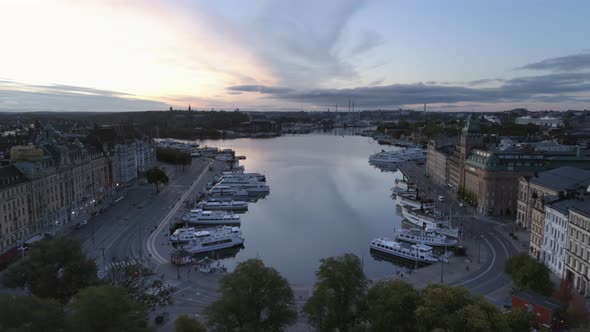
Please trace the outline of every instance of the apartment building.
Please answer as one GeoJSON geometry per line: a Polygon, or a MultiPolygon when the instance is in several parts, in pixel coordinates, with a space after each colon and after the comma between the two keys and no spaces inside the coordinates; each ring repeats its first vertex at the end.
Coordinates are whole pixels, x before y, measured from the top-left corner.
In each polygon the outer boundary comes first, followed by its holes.
{"type": "Polygon", "coordinates": [[[27,179],[21,171],[13,165],[9,165],[0,167],[0,254],[3,254],[12,249],[13,255],[17,254],[16,247],[25,240],[29,238],[33,230],[30,217],[32,211],[30,191],[31,187],[31,181],[27,179]]]}
{"type": "Polygon", "coordinates": [[[566,268],[565,275],[566,279],[571,281],[575,289],[582,295],[586,296],[590,295],[590,200],[569,208],[566,257],[565,264],[566,268]]]}

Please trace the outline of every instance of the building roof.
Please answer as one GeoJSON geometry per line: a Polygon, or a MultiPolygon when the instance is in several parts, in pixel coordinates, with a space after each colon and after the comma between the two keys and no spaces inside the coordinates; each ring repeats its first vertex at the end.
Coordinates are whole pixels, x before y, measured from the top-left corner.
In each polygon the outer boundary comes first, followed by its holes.
{"type": "Polygon", "coordinates": [[[590,200],[576,199],[566,199],[562,200],[554,201],[545,206],[559,211],[562,213],[566,214],[570,209],[578,211],[583,214],[587,214],[590,215],[590,200]]]}
{"type": "Polygon", "coordinates": [[[577,189],[577,187],[590,185],[590,170],[586,170],[569,166],[565,166],[559,168],[539,173],[538,176],[530,178],[530,183],[542,186],[556,191],[577,189]]]}
{"type": "Polygon", "coordinates": [[[6,188],[28,181],[28,180],[24,175],[13,163],[9,165],[0,167],[0,189],[6,188]]]}

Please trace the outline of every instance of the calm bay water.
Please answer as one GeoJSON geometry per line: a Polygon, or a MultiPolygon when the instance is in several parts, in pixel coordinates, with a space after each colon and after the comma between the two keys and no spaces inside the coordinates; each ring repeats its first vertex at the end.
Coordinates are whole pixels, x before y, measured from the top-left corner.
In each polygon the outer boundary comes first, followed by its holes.
{"type": "Polygon", "coordinates": [[[376,237],[390,236],[395,228],[399,228],[401,219],[390,196],[390,189],[396,177],[401,177],[400,173],[383,172],[368,164],[368,156],[383,149],[368,137],[331,134],[318,134],[287,136],[269,139],[245,139],[200,141],[201,146],[215,146],[235,149],[237,155],[246,155],[248,159],[240,161],[247,171],[265,173],[271,194],[255,203],[250,203],[248,212],[242,216],[242,228],[246,246],[233,258],[225,259],[224,264],[231,270],[237,262],[251,258],[260,257],[267,265],[275,268],[293,283],[312,283],[315,279],[314,273],[319,264],[319,259],[350,252],[363,258],[365,274],[372,279],[394,274],[396,268],[390,263],[373,259],[369,252],[369,241],[376,237]]]}

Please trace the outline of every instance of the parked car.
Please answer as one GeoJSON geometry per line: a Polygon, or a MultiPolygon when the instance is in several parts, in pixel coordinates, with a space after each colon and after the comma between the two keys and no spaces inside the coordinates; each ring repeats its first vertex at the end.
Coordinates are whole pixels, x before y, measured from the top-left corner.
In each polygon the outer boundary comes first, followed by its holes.
{"type": "Polygon", "coordinates": [[[440,195],[438,197],[438,201],[442,202],[446,201],[445,200],[444,196],[440,195]]]}

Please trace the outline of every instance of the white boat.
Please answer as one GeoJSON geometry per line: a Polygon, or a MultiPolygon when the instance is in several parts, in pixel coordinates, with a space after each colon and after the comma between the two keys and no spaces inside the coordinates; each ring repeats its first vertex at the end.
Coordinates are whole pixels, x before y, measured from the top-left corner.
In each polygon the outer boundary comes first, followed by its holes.
{"type": "Polygon", "coordinates": [[[219,161],[221,161],[230,162],[234,160],[234,157],[232,155],[224,153],[223,153],[215,156],[215,159],[219,161]]]}
{"type": "Polygon", "coordinates": [[[402,215],[407,221],[420,228],[426,230],[433,231],[437,233],[456,238],[458,238],[459,232],[459,228],[451,228],[449,225],[449,221],[436,214],[432,213],[423,212],[419,209],[409,207],[405,206],[407,207],[402,207],[402,215]]]}
{"type": "Polygon", "coordinates": [[[395,240],[417,244],[425,244],[430,246],[441,247],[453,246],[457,245],[457,241],[455,238],[447,237],[446,235],[437,233],[433,231],[418,229],[410,229],[406,230],[399,230],[394,232],[395,236],[395,240]]]}
{"type": "Polygon", "coordinates": [[[241,231],[238,227],[229,227],[226,226],[199,232],[199,235],[189,241],[182,248],[192,254],[207,252],[228,248],[241,245],[245,242],[242,236],[241,231]]]}
{"type": "Polygon", "coordinates": [[[248,209],[248,203],[243,201],[201,201],[196,207],[206,210],[216,210],[237,211],[244,211],[248,209]]]}
{"type": "Polygon", "coordinates": [[[439,261],[438,257],[432,253],[432,247],[422,244],[409,245],[385,238],[378,238],[371,241],[370,248],[374,250],[400,258],[409,260],[417,263],[428,264],[434,263],[439,261]]]}
{"type": "Polygon", "coordinates": [[[240,215],[232,214],[220,211],[205,211],[201,209],[194,209],[181,218],[181,222],[185,224],[192,225],[239,225],[241,222],[240,215]]]}
{"type": "Polygon", "coordinates": [[[223,185],[219,184],[214,186],[209,190],[209,195],[214,197],[217,196],[227,196],[240,197],[244,197],[248,196],[248,191],[238,187],[223,185]]]}
{"type": "Polygon", "coordinates": [[[395,200],[397,205],[415,208],[421,208],[427,210],[435,208],[435,202],[431,199],[422,198],[417,191],[415,192],[401,192],[396,194],[395,200]]]}
{"type": "Polygon", "coordinates": [[[222,173],[222,176],[217,179],[220,181],[224,179],[247,179],[254,180],[262,182],[263,182],[267,181],[265,175],[258,173],[253,173],[233,172],[227,171],[222,173]]]}
{"type": "Polygon", "coordinates": [[[406,148],[401,150],[391,151],[384,151],[384,150],[369,157],[369,162],[375,165],[393,165],[404,162],[409,161],[418,161],[426,159],[426,152],[424,149],[416,148],[406,148]]]}
{"type": "Polygon", "coordinates": [[[404,179],[396,179],[394,185],[391,189],[392,190],[392,194],[395,195],[402,193],[412,193],[416,192],[416,189],[414,184],[404,179]]]}
{"type": "Polygon", "coordinates": [[[244,190],[248,192],[248,195],[254,195],[269,194],[270,190],[269,186],[261,183],[257,181],[247,181],[235,180],[227,182],[224,180],[217,185],[211,189],[212,191],[218,187],[223,186],[221,187],[230,188],[236,190],[244,190]]]}
{"type": "Polygon", "coordinates": [[[194,228],[192,227],[185,227],[177,229],[169,236],[169,238],[170,242],[175,243],[185,243],[194,238],[196,233],[194,228]]]}

